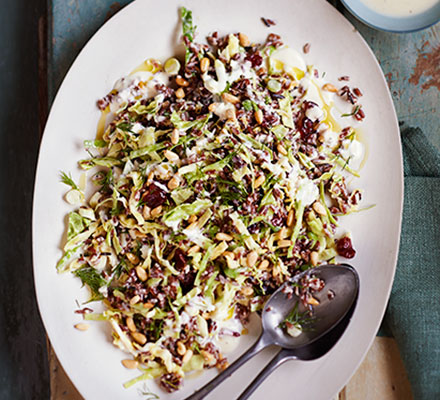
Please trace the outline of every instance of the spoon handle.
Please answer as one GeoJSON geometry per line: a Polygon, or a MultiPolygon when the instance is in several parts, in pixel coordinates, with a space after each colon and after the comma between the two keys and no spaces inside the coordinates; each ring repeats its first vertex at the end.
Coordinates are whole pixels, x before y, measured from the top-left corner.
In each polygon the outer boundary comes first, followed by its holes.
{"type": "Polygon", "coordinates": [[[226,369],[222,372],[200,389],[190,396],[184,400],[200,400],[204,398],[214,389],[240,367],[250,359],[270,344],[268,343],[262,334],[254,345],[253,345],[233,363],[226,369]]]}
{"type": "Polygon", "coordinates": [[[267,377],[277,368],[286,361],[290,359],[294,359],[295,358],[288,350],[282,349],[275,356],[249,385],[245,390],[238,398],[237,400],[245,400],[249,398],[252,394],[267,377]]]}

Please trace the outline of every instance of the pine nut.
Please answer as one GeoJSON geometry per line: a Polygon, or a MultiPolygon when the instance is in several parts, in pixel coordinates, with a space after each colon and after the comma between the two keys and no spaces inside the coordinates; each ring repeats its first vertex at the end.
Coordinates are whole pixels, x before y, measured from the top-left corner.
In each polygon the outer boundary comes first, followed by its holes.
{"type": "Polygon", "coordinates": [[[134,369],[138,368],[139,363],[138,362],[138,361],[130,359],[125,359],[121,361],[121,362],[124,367],[128,369],[134,369]]]}
{"type": "Polygon", "coordinates": [[[138,257],[132,253],[126,253],[126,256],[129,261],[134,265],[137,265],[139,262],[140,261],[138,257]]]}
{"type": "Polygon", "coordinates": [[[210,352],[203,350],[200,353],[203,357],[206,363],[210,364],[214,359],[214,357],[210,352]]]}
{"type": "Polygon", "coordinates": [[[171,143],[174,145],[178,144],[179,139],[180,135],[180,133],[178,129],[174,129],[171,134],[171,143]]]}
{"type": "Polygon", "coordinates": [[[245,34],[240,32],[239,35],[239,41],[242,47],[248,47],[250,45],[250,41],[247,35],[245,34]]]}
{"type": "Polygon", "coordinates": [[[88,330],[90,326],[88,324],[84,323],[78,323],[73,326],[78,330],[82,331],[86,331],[88,330]]]}
{"type": "Polygon", "coordinates": [[[272,270],[272,275],[275,279],[280,273],[280,268],[278,264],[274,266],[272,270]]]}
{"type": "Polygon", "coordinates": [[[289,247],[294,243],[290,240],[279,240],[278,243],[278,247],[280,248],[289,247]]]}
{"type": "Polygon", "coordinates": [[[146,303],[145,304],[144,302],[143,307],[148,310],[154,307],[154,304],[153,304],[149,302],[146,303]]]}
{"type": "Polygon", "coordinates": [[[196,245],[192,247],[188,250],[187,254],[190,255],[191,255],[198,252],[200,249],[201,248],[197,245],[196,245]]]}
{"type": "Polygon", "coordinates": [[[145,205],[143,208],[142,214],[144,218],[145,219],[149,219],[151,216],[151,211],[150,207],[149,207],[145,205]]]}
{"type": "Polygon", "coordinates": [[[225,115],[228,120],[235,120],[236,117],[235,108],[231,108],[226,110],[225,115]]]}
{"type": "Polygon", "coordinates": [[[149,186],[152,182],[154,178],[155,174],[155,173],[156,172],[152,171],[148,174],[147,183],[149,186]]]}
{"type": "Polygon", "coordinates": [[[218,232],[216,235],[216,239],[220,241],[230,241],[234,238],[228,234],[222,232],[218,232]]]}
{"type": "Polygon", "coordinates": [[[246,259],[248,267],[252,267],[256,264],[258,257],[258,255],[256,251],[252,251],[247,255],[247,259],[246,259]]]}
{"type": "Polygon", "coordinates": [[[223,254],[224,257],[229,257],[234,260],[235,259],[235,255],[234,253],[229,251],[225,251],[223,254]]]}
{"type": "Polygon", "coordinates": [[[312,296],[309,296],[307,300],[307,303],[314,306],[318,306],[320,304],[319,301],[312,296]]]}
{"type": "Polygon", "coordinates": [[[187,81],[183,78],[181,76],[177,76],[175,80],[177,85],[184,87],[187,87],[189,85],[188,81],[187,81]]]}
{"type": "Polygon", "coordinates": [[[154,219],[155,218],[161,214],[162,210],[162,206],[159,206],[155,208],[151,211],[151,215],[154,219]]]}
{"type": "Polygon", "coordinates": [[[219,103],[214,103],[216,102],[212,103],[208,106],[208,110],[211,112],[215,112],[216,108],[218,107],[219,103]]]}
{"type": "Polygon", "coordinates": [[[293,209],[289,211],[287,219],[287,226],[290,227],[293,225],[294,217],[294,213],[293,209]]]}
{"type": "Polygon", "coordinates": [[[264,175],[260,175],[255,181],[254,183],[254,187],[255,189],[261,186],[265,181],[265,177],[264,175]]]}
{"type": "Polygon", "coordinates": [[[139,267],[136,267],[136,273],[138,277],[141,281],[146,281],[147,279],[147,274],[145,270],[141,266],[137,266],[139,267]]]}
{"type": "Polygon", "coordinates": [[[143,345],[147,342],[147,338],[142,333],[136,332],[132,332],[131,335],[135,341],[141,345],[143,345]]]}
{"type": "Polygon", "coordinates": [[[236,262],[234,257],[227,255],[225,255],[226,261],[229,269],[235,269],[239,267],[239,263],[237,261],[236,262]]]}
{"type": "Polygon", "coordinates": [[[329,83],[325,84],[324,84],[322,88],[323,90],[335,93],[339,91],[338,90],[333,84],[329,83]]]}
{"type": "Polygon", "coordinates": [[[239,102],[240,101],[239,98],[231,94],[227,93],[223,93],[221,97],[224,102],[229,103],[235,104],[239,102]]]}
{"type": "Polygon", "coordinates": [[[196,221],[197,221],[197,216],[194,214],[192,214],[188,219],[188,221],[190,224],[196,221]]]}
{"type": "Polygon", "coordinates": [[[326,210],[324,206],[318,201],[315,201],[315,202],[312,207],[314,211],[320,215],[326,215],[326,210]]]}
{"type": "Polygon", "coordinates": [[[175,95],[177,99],[181,99],[185,97],[185,91],[181,88],[180,88],[175,91],[175,95]]]}
{"type": "Polygon", "coordinates": [[[180,179],[179,181],[178,177],[174,176],[174,177],[170,179],[167,185],[167,187],[171,190],[173,190],[180,186],[180,179]]]}
{"type": "Polygon", "coordinates": [[[128,328],[130,332],[136,332],[137,330],[136,326],[132,317],[128,316],[126,319],[126,323],[127,327],[128,328]]]}
{"type": "Polygon", "coordinates": [[[226,361],[221,362],[223,363],[217,364],[217,368],[221,371],[222,371],[228,368],[229,367],[229,363],[226,361]]]}
{"type": "Polygon", "coordinates": [[[187,350],[185,345],[180,341],[178,341],[177,344],[177,353],[182,356],[185,355],[187,350]]]}
{"type": "Polygon", "coordinates": [[[254,114],[256,121],[259,125],[262,124],[263,120],[263,111],[262,113],[261,109],[257,109],[254,114]]]}
{"type": "Polygon", "coordinates": [[[164,153],[165,158],[166,158],[171,162],[175,162],[179,161],[179,156],[175,153],[169,150],[165,150],[164,153]]]}
{"type": "Polygon", "coordinates": [[[266,260],[263,260],[260,264],[258,268],[261,270],[265,270],[267,269],[269,265],[269,261],[265,259],[266,260]]]}
{"type": "Polygon", "coordinates": [[[245,286],[241,291],[242,294],[247,297],[252,295],[254,292],[253,288],[250,286],[245,286]]]}
{"type": "Polygon", "coordinates": [[[287,156],[288,153],[284,146],[282,144],[278,144],[277,147],[278,152],[283,155],[286,156],[287,156]]]}
{"type": "Polygon", "coordinates": [[[310,253],[310,260],[312,265],[315,266],[318,264],[319,256],[318,252],[314,251],[310,253]]]}
{"type": "Polygon", "coordinates": [[[134,305],[138,303],[140,300],[140,296],[138,295],[136,295],[131,298],[129,303],[131,304],[129,305],[134,305]]]}
{"type": "Polygon", "coordinates": [[[188,349],[182,359],[182,363],[185,364],[188,362],[189,362],[193,355],[193,351],[189,349],[188,349]]]}
{"type": "Polygon", "coordinates": [[[200,68],[202,73],[204,73],[208,71],[210,64],[210,59],[206,57],[204,57],[200,62],[200,68]]]}
{"type": "Polygon", "coordinates": [[[278,240],[282,240],[286,238],[288,236],[287,233],[287,229],[286,227],[282,227],[278,233],[277,236],[278,234],[278,240]]]}

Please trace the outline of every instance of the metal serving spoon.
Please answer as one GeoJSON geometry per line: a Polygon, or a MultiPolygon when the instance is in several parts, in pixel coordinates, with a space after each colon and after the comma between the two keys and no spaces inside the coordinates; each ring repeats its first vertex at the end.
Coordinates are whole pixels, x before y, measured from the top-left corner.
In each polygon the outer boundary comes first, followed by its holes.
{"type": "Polygon", "coordinates": [[[225,370],[185,400],[201,400],[247,361],[262,350],[271,345],[279,345],[282,349],[260,373],[243,393],[238,400],[246,400],[273,370],[289,359],[310,360],[321,357],[330,350],[344,332],[346,328],[356,305],[359,289],[359,278],[354,268],[346,264],[324,265],[306,271],[297,275],[290,281],[283,284],[267,301],[262,312],[262,321],[263,331],[256,343],[249,348],[246,352],[225,370]],[[313,295],[320,303],[315,308],[311,328],[296,337],[290,336],[280,325],[300,300],[294,293],[290,299],[286,293],[286,287],[309,275],[313,275],[325,281],[325,286],[323,290],[313,295]]]}

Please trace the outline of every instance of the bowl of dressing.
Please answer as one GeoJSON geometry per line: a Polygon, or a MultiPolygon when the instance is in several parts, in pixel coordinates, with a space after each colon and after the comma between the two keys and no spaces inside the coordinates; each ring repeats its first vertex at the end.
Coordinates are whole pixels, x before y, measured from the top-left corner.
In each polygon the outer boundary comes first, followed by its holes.
{"type": "Polygon", "coordinates": [[[416,31],[431,26],[440,20],[440,0],[341,0],[344,5],[353,15],[366,24],[376,29],[393,32],[409,32],[416,31]]]}

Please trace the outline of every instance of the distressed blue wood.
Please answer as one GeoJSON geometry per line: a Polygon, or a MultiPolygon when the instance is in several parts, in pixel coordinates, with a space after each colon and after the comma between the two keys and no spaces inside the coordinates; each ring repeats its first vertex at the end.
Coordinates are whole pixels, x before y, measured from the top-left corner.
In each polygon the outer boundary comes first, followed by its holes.
{"type": "Polygon", "coordinates": [[[49,15],[49,32],[50,38],[49,61],[49,100],[53,98],[65,74],[79,52],[85,44],[98,29],[113,15],[132,0],[122,0],[117,2],[109,0],[53,0],[51,7],[48,11],[49,15]]]}
{"type": "Polygon", "coordinates": [[[376,31],[360,23],[350,15],[349,18],[369,44],[379,61],[389,86],[399,120],[403,121],[409,125],[421,128],[436,147],[440,149],[440,24],[419,32],[404,34],[396,34],[376,31]]]}
{"type": "MultiPolygon", "coordinates": [[[[369,44],[379,61],[389,86],[399,120],[409,125],[419,127],[424,131],[434,145],[440,150],[440,24],[419,32],[404,34],[398,34],[376,31],[362,24],[338,3],[337,8],[348,18],[369,44]]],[[[50,40],[49,57],[49,97],[51,101],[65,74],[80,50],[98,28],[116,12],[132,0],[124,0],[116,2],[112,0],[52,0],[52,5],[48,11],[50,40]]],[[[331,0],[334,5],[338,0],[331,0]]]]}

